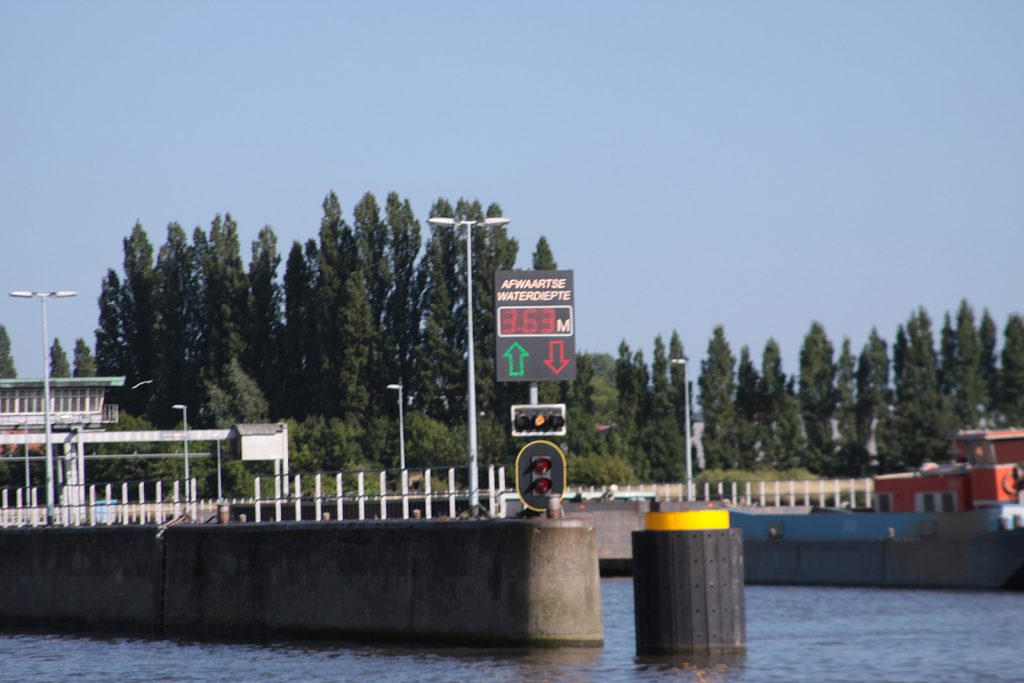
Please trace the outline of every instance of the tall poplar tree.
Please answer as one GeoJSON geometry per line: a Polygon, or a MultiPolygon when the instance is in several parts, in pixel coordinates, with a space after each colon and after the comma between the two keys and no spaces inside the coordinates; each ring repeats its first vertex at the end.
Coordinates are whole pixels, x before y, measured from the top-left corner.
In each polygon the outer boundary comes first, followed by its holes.
{"type": "MultiPolygon", "coordinates": [[[[465,348],[466,335],[465,317],[459,315],[459,300],[464,301],[464,284],[460,285],[459,275],[464,273],[457,263],[462,253],[456,231],[447,227],[431,226],[431,232],[419,270],[418,279],[424,317],[421,341],[416,357],[418,391],[413,400],[431,416],[454,425],[459,416],[465,416],[466,373],[465,348]]],[[[431,208],[430,216],[450,217],[454,214],[451,206],[445,199],[438,199],[431,208]]]]}
{"type": "Polygon", "coordinates": [[[737,466],[743,469],[754,469],[758,461],[761,438],[760,429],[762,414],[761,378],[751,358],[749,348],[745,345],[741,348],[737,371],[735,406],[737,414],[738,457],[737,466]]]}
{"type": "Polygon", "coordinates": [[[704,428],[702,439],[706,468],[724,469],[735,467],[739,461],[738,418],[734,401],[736,385],[734,373],[736,360],[725,336],[724,327],[720,325],[715,327],[709,344],[706,358],[702,363],[699,381],[700,391],[700,402],[704,418],[704,428]]]}
{"type": "Polygon", "coordinates": [[[781,353],[777,342],[774,338],[767,340],[762,356],[759,396],[761,401],[760,436],[765,464],[776,469],[786,469],[798,466],[803,460],[804,443],[798,402],[793,393],[792,385],[782,367],[781,353]]]}
{"type": "Polygon", "coordinates": [[[96,362],[88,343],[83,339],[79,337],[76,341],[73,353],[73,377],[95,377],[97,374],[96,362]]]}
{"type": "Polygon", "coordinates": [[[998,332],[996,324],[986,308],[984,308],[978,329],[979,351],[979,372],[984,387],[986,400],[985,411],[982,416],[990,426],[994,418],[1000,390],[999,375],[997,365],[997,354],[996,349],[998,332]]]}
{"type": "Polygon", "coordinates": [[[981,369],[981,348],[978,330],[975,325],[974,313],[967,301],[962,299],[957,315],[956,324],[956,338],[958,373],[956,380],[956,390],[953,396],[955,412],[961,428],[974,429],[980,426],[981,415],[980,411],[987,402],[985,384],[981,369]]]}
{"type": "Polygon", "coordinates": [[[843,473],[853,476],[861,476],[867,473],[868,469],[867,451],[860,444],[857,428],[856,393],[856,360],[852,352],[850,339],[844,338],[836,368],[836,410],[835,414],[839,445],[839,466],[843,473]]]}
{"type": "Polygon", "coordinates": [[[802,416],[808,443],[806,466],[816,473],[832,472],[835,467],[835,443],[833,437],[832,421],[835,413],[836,400],[834,384],[835,370],[833,359],[833,348],[821,323],[814,321],[805,338],[800,354],[800,367],[799,390],[802,416]]]}
{"type": "Polygon", "coordinates": [[[675,391],[670,382],[669,367],[669,357],[663,340],[659,334],[655,340],[650,374],[651,380],[643,413],[641,442],[648,479],[655,481],[682,481],[685,474],[685,459],[683,434],[676,419],[673,399],[675,391]]]}
{"type": "Polygon", "coordinates": [[[313,405],[319,405],[319,383],[316,375],[319,370],[319,359],[314,353],[316,346],[315,272],[312,265],[316,262],[316,244],[311,240],[305,247],[296,241],[291,247],[286,265],[283,284],[285,317],[281,345],[281,363],[284,396],[282,414],[302,419],[313,412],[313,405]]]}
{"type": "MultiPolygon", "coordinates": [[[[390,370],[410,393],[416,393],[415,354],[420,340],[421,295],[417,287],[416,268],[421,246],[421,231],[408,199],[401,201],[397,193],[393,192],[388,195],[386,205],[386,219],[390,242],[388,251],[390,276],[393,284],[389,294],[385,319],[385,337],[395,366],[390,370]]],[[[388,383],[396,381],[393,376],[388,383]]]]}
{"type": "Polygon", "coordinates": [[[11,351],[11,343],[5,326],[0,325],[0,379],[11,379],[17,377],[16,369],[11,351]]]}
{"type": "Polygon", "coordinates": [[[50,367],[49,371],[50,377],[57,378],[66,378],[71,377],[71,370],[67,355],[60,343],[59,339],[55,339],[49,350],[50,362],[50,367]]]}
{"type": "Polygon", "coordinates": [[[246,313],[248,288],[246,275],[241,256],[237,225],[229,212],[222,218],[218,215],[212,220],[208,238],[196,246],[204,286],[205,332],[204,336],[206,360],[203,370],[207,378],[213,381],[219,381],[224,378],[232,361],[240,358],[243,350],[244,317],[246,313]]]}
{"type": "Polygon", "coordinates": [[[205,329],[201,273],[194,248],[189,242],[185,232],[176,222],[167,227],[167,237],[157,256],[154,299],[156,316],[156,333],[161,342],[157,348],[158,360],[155,372],[149,376],[133,378],[133,382],[154,379],[154,383],[139,390],[140,395],[148,389],[152,390],[149,415],[156,424],[174,424],[175,412],[169,406],[178,403],[200,406],[205,402],[202,380],[202,369],[205,363],[203,340],[205,329]]]}
{"type": "Polygon", "coordinates": [[[856,428],[858,445],[869,456],[874,455],[878,460],[879,469],[884,472],[888,470],[888,464],[891,459],[889,419],[889,406],[891,401],[890,378],[890,364],[887,344],[874,327],[858,359],[856,375],[856,428]]]}
{"type": "MultiPolygon", "coordinates": [[[[277,272],[281,259],[277,251],[277,238],[270,226],[265,226],[251,245],[251,256],[247,277],[247,301],[242,318],[243,323],[244,351],[240,359],[241,368],[262,390],[274,415],[283,416],[285,397],[279,371],[282,361],[281,344],[282,324],[281,320],[282,292],[277,280],[277,272]]],[[[238,380],[238,373],[233,370],[234,380],[238,380]]]]}
{"type": "Polygon", "coordinates": [[[541,235],[538,241],[532,256],[532,268],[535,270],[557,270],[557,264],[548,241],[545,236],[541,235]]]}
{"type": "Polygon", "coordinates": [[[1024,319],[1017,313],[1009,315],[1004,332],[1004,342],[1001,356],[1000,391],[999,409],[1007,426],[1024,427],[1024,319]]]}
{"type": "Polygon", "coordinates": [[[917,467],[926,461],[942,462],[948,460],[949,436],[954,424],[948,401],[939,390],[938,365],[929,315],[922,307],[911,316],[906,326],[905,341],[897,343],[899,361],[896,379],[896,397],[893,430],[898,457],[905,466],[917,467]]]}

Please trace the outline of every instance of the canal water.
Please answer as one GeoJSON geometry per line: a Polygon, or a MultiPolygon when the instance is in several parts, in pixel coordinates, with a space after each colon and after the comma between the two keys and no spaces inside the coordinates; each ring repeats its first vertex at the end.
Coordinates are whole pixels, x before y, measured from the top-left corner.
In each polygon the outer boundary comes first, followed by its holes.
{"type": "Polygon", "coordinates": [[[746,591],[748,652],[743,656],[642,659],[635,656],[631,578],[602,580],[606,645],[592,650],[514,651],[278,641],[249,643],[113,637],[0,633],[0,680],[143,681],[446,681],[620,681],[627,680],[738,681],[962,681],[1024,681],[1024,593],[749,586],[746,591]]]}

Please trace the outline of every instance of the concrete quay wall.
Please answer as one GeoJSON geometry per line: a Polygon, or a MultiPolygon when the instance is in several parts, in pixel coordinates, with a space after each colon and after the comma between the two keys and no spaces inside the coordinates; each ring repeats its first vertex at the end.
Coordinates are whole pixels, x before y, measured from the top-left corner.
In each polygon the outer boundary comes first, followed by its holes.
{"type": "Polygon", "coordinates": [[[151,631],[173,635],[282,636],[379,639],[501,646],[595,646],[603,642],[598,565],[593,528],[575,520],[497,520],[456,522],[426,521],[342,522],[172,526],[159,535],[155,527],[17,530],[0,532],[0,624],[65,629],[94,628],[151,631]]]}
{"type": "Polygon", "coordinates": [[[0,531],[0,625],[54,627],[70,630],[83,629],[149,631],[155,622],[158,599],[159,551],[155,529],[139,527],[106,527],[100,528],[7,529],[0,531]]]}

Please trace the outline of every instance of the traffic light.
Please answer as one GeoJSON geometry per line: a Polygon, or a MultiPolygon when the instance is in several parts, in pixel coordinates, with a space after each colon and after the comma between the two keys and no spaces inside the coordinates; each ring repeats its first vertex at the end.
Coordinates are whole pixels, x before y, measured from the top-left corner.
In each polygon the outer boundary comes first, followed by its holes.
{"type": "Polygon", "coordinates": [[[518,454],[515,465],[516,475],[516,492],[525,507],[536,512],[545,512],[548,508],[550,501],[553,497],[560,499],[564,496],[566,488],[566,458],[560,448],[551,442],[542,440],[529,443],[518,454]]]}
{"type": "Polygon", "coordinates": [[[512,436],[517,437],[546,436],[564,436],[566,432],[566,404],[544,404],[528,405],[515,405],[511,406],[512,436]]]}

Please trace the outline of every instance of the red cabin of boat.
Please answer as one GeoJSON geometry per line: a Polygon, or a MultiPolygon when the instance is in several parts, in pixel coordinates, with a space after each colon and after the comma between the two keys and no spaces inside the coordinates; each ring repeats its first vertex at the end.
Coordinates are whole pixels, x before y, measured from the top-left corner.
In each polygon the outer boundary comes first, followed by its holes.
{"type": "Polygon", "coordinates": [[[946,465],[927,464],[914,472],[879,476],[875,478],[876,509],[880,511],[905,512],[957,512],[1007,503],[1024,502],[1024,429],[962,431],[955,435],[953,441],[954,463],[946,465]]]}

